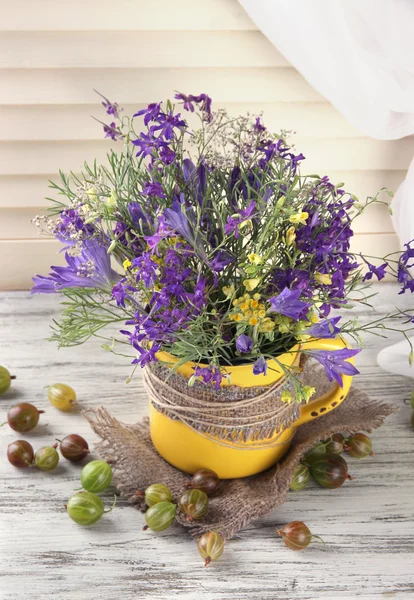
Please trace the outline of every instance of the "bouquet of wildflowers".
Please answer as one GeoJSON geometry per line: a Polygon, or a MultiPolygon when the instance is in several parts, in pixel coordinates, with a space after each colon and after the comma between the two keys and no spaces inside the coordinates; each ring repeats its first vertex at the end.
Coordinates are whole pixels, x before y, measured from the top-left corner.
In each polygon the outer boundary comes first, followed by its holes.
{"type": "MultiPolygon", "coordinates": [[[[197,380],[219,388],[228,366],[248,362],[258,378],[269,368],[267,360],[298,348],[306,353],[306,340],[347,334],[358,342],[361,329],[379,333],[386,328],[380,321],[361,326],[356,318],[338,316],[336,309],[349,309],[358,302],[366,302],[371,278],[382,279],[387,273],[396,277],[405,291],[414,291],[414,280],[409,270],[414,261],[414,246],[408,243],[405,251],[376,265],[350,251],[353,220],[372,202],[382,202],[378,196],[368,199],[363,207],[358,200],[325,177],[300,175],[300,163],[305,159],[288,145],[286,133],[271,134],[258,116],[230,117],[225,110],[212,111],[211,99],[205,94],[195,95],[175,94],[176,103],[153,103],[130,118],[123,116],[119,106],[104,98],[103,105],[113,121],[104,125],[105,134],[120,147],[108,153],[108,165],[86,165],[81,177],[61,175],[62,184],[51,186],[66,198],[64,203],[54,200],[49,216],[35,218],[38,226],[64,244],[66,265],[53,267],[49,276],[35,276],[33,292],[57,292],[65,297],[62,320],[56,325],[53,337],[64,347],[81,343],[93,335],[102,336],[101,330],[111,323],[122,323],[118,337],[104,347],[115,352],[127,343],[132,349],[132,364],[143,366],[156,360],[161,349],[170,353],[180,365],[191,360],[196,364],[190,384],[197,380]],[[186,111],[194,126],[190,127],[182,111],[186,111]]],[[[360,350],[347,348],[334,351],[308,351],[325,368],[329,379],[341,382],[341,375],[358,373],[348,359],[360,350]]],[[[309,394],[296,378],[294,369],[280,366],[295,381],[295,400],[308,400],[309,394]]],[[[413,324],[414,316],[397,312],[389,317],[413,324]]]]}

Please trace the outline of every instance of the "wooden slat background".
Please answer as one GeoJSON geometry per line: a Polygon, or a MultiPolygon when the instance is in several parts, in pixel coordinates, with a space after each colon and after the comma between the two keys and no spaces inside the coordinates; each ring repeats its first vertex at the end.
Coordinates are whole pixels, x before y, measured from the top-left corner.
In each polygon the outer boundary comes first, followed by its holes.
{"type": "MultiPolygon", "coordinates": [[[[57,245],[51,240],[39,239],[29,220],[44,206],[48,179],[55,179],[58,169],[79,171],[84,160],[103,159],[112,142],[102,139],[102,128],[90,115],[103,116],[94,88],[123,105],[128,113],[152,101],[171,96],[176,89],[190,93],[209,92],[217,107],[224,107],[234,113],[264,111],[265,123],[274,130],[286,129],[298,132],[293,138],[297,149],[306,154],[306,171],[330,175],[334,182],[344,181],[347,188],[361,198],[375,194],[382,186],[395,190],[403,179],[414,150],[413,137],[397,141],[377,141],[368,138],[355,129],[293,68],[254,26],[236,0],[117,0],[72,0],[65,2],[50,0],[13,0],[3,12],[0,28],[0,289],[28,289],[33,272],[46,272],[49,265],[62,261],[62,256],[56,256],[57,245]]],[[[361,218],[355,229],[354,248],[376,256],[399,248],[386,206],[376,206],[361,218]]]]}

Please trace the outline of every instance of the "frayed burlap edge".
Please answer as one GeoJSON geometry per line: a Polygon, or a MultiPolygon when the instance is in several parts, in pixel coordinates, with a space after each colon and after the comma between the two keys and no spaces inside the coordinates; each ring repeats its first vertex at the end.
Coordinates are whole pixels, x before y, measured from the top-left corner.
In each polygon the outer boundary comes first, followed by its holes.
{"type": "MultiPolygon", "coordinates": [[[[285,458],[267,471],[254,476],[241,479],[222,481],[217,494],[210,499],[209,512],[205,518],[196,522],[188,522],[177,510],[177,521],[189,530],[194,537],[213,530],[219,532],[225,539],[229,539],[251,522],[265,515],[286,501],[293,470],[305,453],[318,441],[340,432],[354,433],[358,431],[369,431],[380,426],[386,417],[398,410],[389,404],[371,399],[361,390],[353,389],[341,406],[329,414],[298,428],[290,449],[285,458]]],[[[93,429],[102,439],[96,446],[97,452],[113,466],[114,482],[123,497],[140,510],[144,509],[143,499],[136,496],[136,490],[143,490],[152,483],[165,483],[171,490],[176,502],[189,481],[190,476],[178,470],[162,459],[153,446],[150,438],[148,418],[133,426],[122,425],[103,408],[87,411],[86,415],[93,429]]]]}

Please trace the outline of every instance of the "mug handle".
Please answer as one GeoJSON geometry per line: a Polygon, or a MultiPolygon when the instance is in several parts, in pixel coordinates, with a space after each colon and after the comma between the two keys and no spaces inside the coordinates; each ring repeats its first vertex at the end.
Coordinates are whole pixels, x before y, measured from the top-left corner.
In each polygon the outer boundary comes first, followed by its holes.
{"type": "MultiPolygon", "coordinates": [[[[294,425],[296,427],[327,414],[339,406],[348,394],[353,378],[352,376],[341,374],[343,387],[339,386],[336,382],[334,386],[327,392],[320,397],[314,400],[310,400],[308,404],[302,406],[300,417],[294,425]]],[[[343,338],[338,337],[331,339],[317,339],[311,340],[302,344],[303,349],[330,350],[337,350],[350,347],[343,338]]],[[[353,356],[348,361],[353,364],[353,356]]]]}

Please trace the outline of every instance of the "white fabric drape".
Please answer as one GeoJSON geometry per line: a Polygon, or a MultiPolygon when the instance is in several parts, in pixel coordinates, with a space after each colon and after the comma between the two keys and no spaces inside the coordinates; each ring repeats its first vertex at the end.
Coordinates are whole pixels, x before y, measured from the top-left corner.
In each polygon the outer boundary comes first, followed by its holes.
{"type": "MultiPolygon", "coordinates": [[[[238,0],[256,25],[297,70],[302,74],[312,87],[329,100],[348,121],[366,135],[379,139],[397,139],[414,134],[414,0],[238,0]]],[[[414,239],[414,158],[405,180],[399,188],[392,202],[394,226],[402,244],[414,239]]],[[[381,351],[378,363],[388,371],[414,377],[407,360],[409,345],[404,341],[381,351]]]]}
{"type": "MultiPolygon", "coordinates": [[[[310,84],[315,89],[325,97],[346,117],[348,121],[366,135],[379,139],[397,139],[414,133],[414,0],[238,0],[258,27],[310,84]]],[[[414,238],[414,160],[405,181],[401,186],[393,201],[394,225],[402,243],[414,238]]]]}

